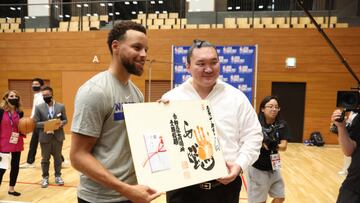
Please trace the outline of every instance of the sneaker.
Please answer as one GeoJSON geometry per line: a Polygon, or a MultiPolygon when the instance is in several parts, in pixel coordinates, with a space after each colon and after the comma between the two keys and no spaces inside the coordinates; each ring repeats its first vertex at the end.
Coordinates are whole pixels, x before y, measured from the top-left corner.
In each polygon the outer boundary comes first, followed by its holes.
{"type": "Polygon", "coordinates": [[[338,174],[341,175],[347,175],[348,171],[347,173],[347,170],[343,170],[345,171],[339,171],[338,174]]]}
{"type": "Polygon", "coordinates": [[[68,160],[64,160],[62,163],[62,168],[68,168],[70,165],[70,161],[68,160]]]}
{"type": "Polygon", "coordinates": [[[49,180],[48,177],[46,177],[42,179],[41,183],[41,187],[43,188],[47,188],[49,184],[49,180]]]}
{"type": "Polygon", "coordinates": [[[64,185],[64,183],[63,179],[59,176],[57,177],[55,177],[55,183],[60,186],[63,185],[64,185]]]}
{"type": "Polygon", "coordinates": [[[31,163],[31,164],[26,162],[26,163],[20,165],[20,168],[35,168],[35,163],[31,163]]]}

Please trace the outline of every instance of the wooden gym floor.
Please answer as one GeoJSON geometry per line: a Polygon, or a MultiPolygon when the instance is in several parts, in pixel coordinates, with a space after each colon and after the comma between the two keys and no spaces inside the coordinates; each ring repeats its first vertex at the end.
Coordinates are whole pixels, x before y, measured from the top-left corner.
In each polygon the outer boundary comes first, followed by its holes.
{"type": "MultiPolygon", "coordinates": [[[[287,152],[281,153],[282,163],[282,173],[284,178],[286,191],[286,198],[285,202],[296,203],[322,203],[335,202],[338,194],[338,190],[345,177],[338,175],[338,171],[342,168],[343,162],[343,155],[338,145],[326,145],[325,147],[305,146],[302,144],[289,143],[287,152]]],[[[39,146],[36,158],[36,168],[20,169],[17,185],[15,186],[16,191],[21,192],[21,196],[17,197],[11,196],[7,194],[9,177],[9,170],[5,173],[2,184],[0,188],[0,202],[10,202],[59,203],[68,202],[66,203],[76,202],[76,187],[78,184],[78,172],[71,167],[62,169],[62,176],[65,182],[64,186],[51,185],[47,188],[40,188],[41,173],[40,162],[41,158],[39,146]]],[[[67,135],[63,148],[63,154],[68,161],[70,146],[70,135],[67,135]]],[[[21,155],[21,163],[25,162],[27,155],[29,142],[31,137],[30,133],[25,141],[25,149],[21,155]]],[[[240,203],[247,203],[247,193],[243,185],[240,197],[240,203]]],[[[50,176],[50,184],[54,184],[53,169],[53,162],[51,159],[50,176]]],[[[153,203],[165,203],[165,194],[153,201],[153,203]]]]}

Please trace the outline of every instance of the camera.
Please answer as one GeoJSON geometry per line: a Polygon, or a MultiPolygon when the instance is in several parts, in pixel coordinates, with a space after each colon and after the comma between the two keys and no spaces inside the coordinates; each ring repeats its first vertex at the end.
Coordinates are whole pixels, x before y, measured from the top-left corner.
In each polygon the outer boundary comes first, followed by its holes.
{"type": "Polygon", "coordinates": [[[337,94],[337,107],[348,108],[348,109],[352,108],[356,108],[359,106],[360,100],[359,91],[338,91],[337,94]]]}
{"type": "MultiPolygon", "coordinates": [[[[360,101],[359,91],[338,91],[337,94],[337,105],[335,106],[339,107],[344,108],[344,109],[339,119],[336,119],[337,122],[341,122],[344,120],[345,116],[345,112],[356,111],[358,111],[358,108],[360,101]]],[[[359,88],[355,88],[353,89],[357,89],[359,88]]]]}
{"type": "MultiPolygon", "coordinates": [[[[360,103],[360,100],[359,91],[338,91],[337,94],[337,102],[336,106],[344,109],[342,113],[340,118],[336,120],[337,122],[341,122],[344,120],[345,116],[345,112],[356,111],[358,110],[358,107],[360,103]]],[[[354,89],[359,89],[357,88],[351,88],[354,89]]]]}
{"type": "Polygon", "coordinates": [[[278,149],[279,137],[278,130],[286,126],[282,123],[278,123],[273,125],[272,125],[268,128],[262,127],[263,139],[263,143],[267,146],[270,151],[275,151],[278,149]]]}
{"type": "Polygon", "coordinates": [[[337,102],[336,106],[339,107],[350,109],[356,109],[359,105],[360,102],[359,91],[338,91],[337,94],[337,102]]]}

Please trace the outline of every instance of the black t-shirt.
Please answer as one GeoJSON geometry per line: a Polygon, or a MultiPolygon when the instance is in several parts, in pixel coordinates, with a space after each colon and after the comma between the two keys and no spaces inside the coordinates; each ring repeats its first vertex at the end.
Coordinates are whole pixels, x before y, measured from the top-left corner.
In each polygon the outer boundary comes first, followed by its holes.
{"type": "Polygon", "coordinates": [[[355,192],[360,194],[360,114],[358,114],[353,120],[351,126],[350,126],[348,131],[350,135],[350,138],[356,142],[356,148],[351,157],[352,157],[351,163],[348,169],[348,174],[346,178],[343,183],[343,187],[344,187],[355,192]]]}
{"type": "MultiPolygon", "coordinates": [[[[272,170],[270,155],[278,152],[277,150],[273,151],[267,150],[263,147],[261,147],[260,152],[259,158],[258,159],[253,165],[253,167],[257,168],[257,169],[265,171],[269,171],[272,170]]],[[[290,138],[290,131],[288,126],[286,122],[284,121],[279,121],[285,126],[279,129],[275,132],[275,136],[277,137],[278,143],[279,144],[281,140],[289,140],[290,138]]],[[[268,128],[272,126],[267,124],[262,127],[268,128]]]]}

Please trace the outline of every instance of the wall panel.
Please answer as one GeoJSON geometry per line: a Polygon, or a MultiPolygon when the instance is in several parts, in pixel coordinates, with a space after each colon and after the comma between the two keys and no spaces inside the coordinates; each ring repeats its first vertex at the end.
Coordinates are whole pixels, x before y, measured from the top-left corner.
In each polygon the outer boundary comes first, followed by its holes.
{"type": "MultiPolygon", "coordinates": [[[[335,107],[336,101],[336,91],[341,90],[347,90],[356,85],[355,81],[340,62],[316,29],[219,29],[214,30],[208,29],[200,30],[150,30],[148,34],[149,38],[148,43],[149,47],[148,58],[155,60],[151,64],[152,80],[171,80],[171,45],[190,45],[194,39],[206,39],[217,45],[258,45],[258,74],[256,102],[258,106],[263,97],[271,93],[271,82],[306,82],[306,93],[304,127],[304,139],[308,138],[310,133],[316,130],[322,132],[327,143],[337,143],[336,136],[331,135],[328,131],[331,114],[335,107]],[[285,69],[285,57],[297,57],[297,69],[285,69]]],[[[73,99],[77,89],[84,81],[99,71],[106,70],[111,59],[106,42],[107,31],[98,31],[94,32],[42,33],[0,33],[0,91],[2,92],[7,89],[8,79],[31,79],[35,77],[41,77],[50,80],[55,92],[55,99],[66,104],[70,123],[72,117],[73,99]],[[100,64],[93,64],[92,60],[95,55],[99,58],[100,64]]],[[[360,77],[360,28],[348,28],[346,29],[325,29],[325,31],[356,72],[360,77]]],[[[149,77],[149,62],[147,62],[143,76],[132,78],[137,85],[145,94],[145,82],[149,77]]],[[[71,124],[66,127],[67,132],[71,124]]]]}

